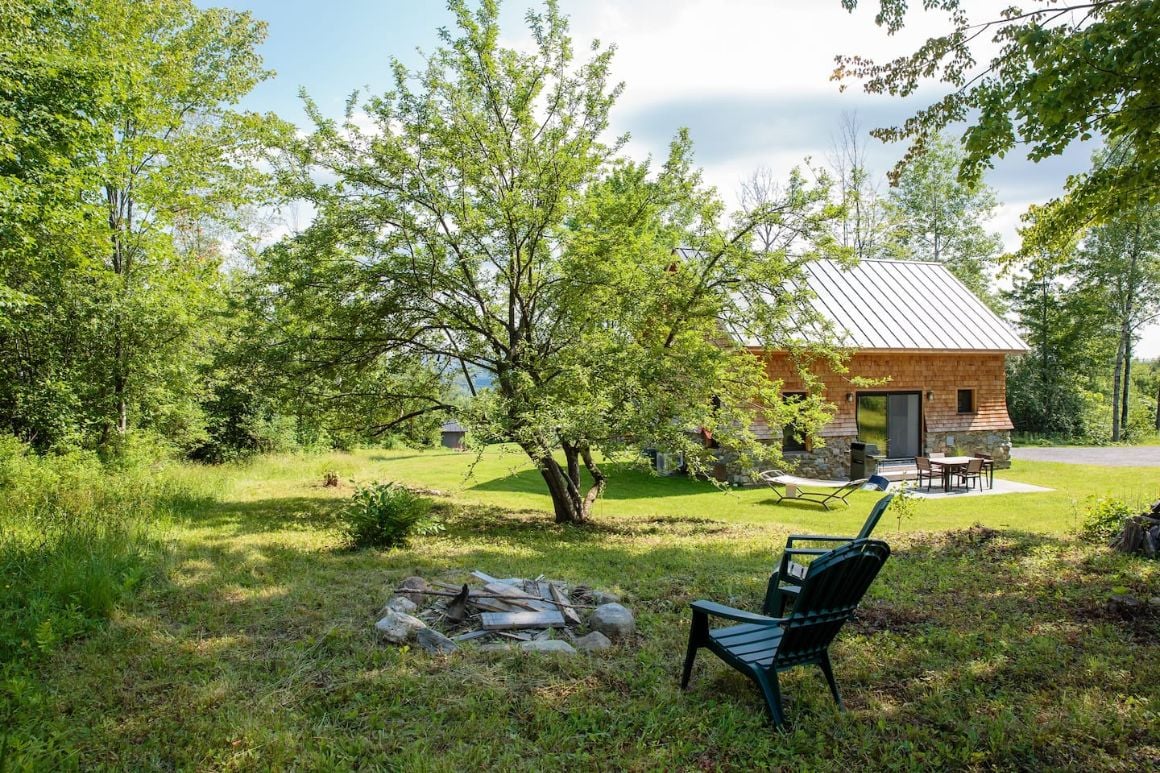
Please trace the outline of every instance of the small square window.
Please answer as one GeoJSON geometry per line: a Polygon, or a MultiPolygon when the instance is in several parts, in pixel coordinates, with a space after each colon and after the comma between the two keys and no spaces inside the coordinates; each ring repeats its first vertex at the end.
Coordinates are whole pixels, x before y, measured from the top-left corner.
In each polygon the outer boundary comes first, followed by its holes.
{"type": "Polygon", "coordinates": [[[973,413],[976,411],[975,400],[975,391],[971,389],[959,389],[957,393],[957,406],[958,413],[973,413]]]}

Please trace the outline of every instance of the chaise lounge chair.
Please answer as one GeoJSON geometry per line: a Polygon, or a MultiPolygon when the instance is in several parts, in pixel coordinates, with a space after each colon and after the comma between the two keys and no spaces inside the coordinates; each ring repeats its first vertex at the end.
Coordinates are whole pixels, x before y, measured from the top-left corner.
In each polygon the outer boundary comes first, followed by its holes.
{"type": "Polygon", "coordinates": [[[776,496],[779,503],[786,499],[802,500],[821,504],[829,511],[829,501],[838,500],[848,505],[847,496],[867,482],[868,478],[846,481],[824,480],[793,476],[778,469],[759,472],[758,479],[767,484],[776,496]],[[836,489],[831,492],[805,491],[803,487],[830,489],[836,489]],[[777,486],[784,486],[785,494],[778,490],[777,486]]]}

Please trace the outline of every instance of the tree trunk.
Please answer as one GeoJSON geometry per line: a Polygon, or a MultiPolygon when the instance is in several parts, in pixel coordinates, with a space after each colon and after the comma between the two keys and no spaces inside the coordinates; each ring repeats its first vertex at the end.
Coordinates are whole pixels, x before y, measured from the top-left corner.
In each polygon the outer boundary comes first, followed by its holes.
{"type": "Polygon", "coordinates": [[[537,460],[538,467],[548,487],[552,499],[556,523],[582,523],[586,521],[588,512],[579,494],[579,488],[573,484],[563,467],[552,456],[548,455],[537,460]]]}
{"type": "Polygon", "coordinates": [[[1121,412],[1120,425],[1122,430],[1126,431],[1128,425],[1129,403],[1129,399],[1131,383],[1130,379],[1132,358],[1132,347],[1131,334],[1129,333],[1125,343],[1124,374],[1123,379],[1121,401],[1121,412]]]}
{"type": "Polygon", "coordinates": [[[592,477],[594,482],[584,498],[584,509],[586,517],[590,514],[592,506],[602,493],[607,483],[607,477],[594,462],[589,446],[585,444],[581,446],[582,457],[586,468],[592,477]]]}
{"type": "Polygon", "coordinates": [[[563,466],[551,455],[541,456],[535,461],[547,485],[553,504],[556,523],[584,523],[590,519],[592,506],[606,487],[607,477],[595,463],[587,445],[563,443],[567,466],[563,466]],[[587,491],[583,491],[579,464],[581,460],[593,479],[593,484],[587,491]]]}
{"type": "Polygon", "coordinates": [[[1160,430],[1160,387],[1158,387],[1157,394],[1157,404],[1155,418],[1155,429],[1160,430]]]}
{"type": "Polygon", "coordinates": [[[1121,431],[1119,405],[1120,404],[1121,386],[1124,352],[1124,342],[1122,336],[1118,344],[1114,368],[1113,391],[1112,432],[1111,438],[1113,442],[1120,440],[1121,431]]]}

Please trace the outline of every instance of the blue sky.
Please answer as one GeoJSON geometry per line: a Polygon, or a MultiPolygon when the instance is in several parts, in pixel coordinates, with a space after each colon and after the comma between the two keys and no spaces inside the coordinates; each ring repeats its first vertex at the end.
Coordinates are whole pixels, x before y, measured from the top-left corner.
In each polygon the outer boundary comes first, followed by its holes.
{"type": "MultiPolygon", "coordinates": [[[[912,107],[943,93],[937,85],[918,95],[914,103],[866,95],[855,85],[843,93],[829,79],[835,53],[856,53],[882,58],[913,50],[919,42],[945,28],[944,17],[934,13],[912,13],[905,29],[891,39],[872,23],[873,3],[864,2],[856,14],[847,14],[837,0],[560,0],[561,9],[570,16],[578,52],[593,38],[618,45],[613,74],[627,85],[613,116],[613,131],[633,136],[627,150],[637,156],[662,155],[677,127],[689,126],[706,179],[732,201],[743,179],[761,165],[783,176],[808,156],[823,164],[843,113],[855,112],[866,128],[897,122],[909,115],[912,107]]],[[[422,61],[416,49],[431,50],[437,45],[436,29],[451,24],[451,16],[440,0],[335,0],[325,3],[302,0],[220,0],[214,4],[249,11],[269,24],[269,36],[261,52],[278,76],[258,86],[242,106],[305,123],[297,90],[303,86],[327,114],[340,115],[347,96],[357,88],[379,93],[389,85],[388,62],[393,56],[412,66],[422,61]]],[[[991,224],[1011,249],[1017,246],[1016,226],[1028,205],[1057,195],[1067,175],[1086,168],[1092,146],[1076,146],[1060,157],[1036,164],[1016,155],[1000,161],[988,178],[1003,203],[991,224]]],[[[532,2],[519,0],[503,3],[504,43],[518,47],[528,43],[523,17],[532,2]]],[[[870,139],[872,171],[884,174],[903,151],[870,139]]],[[[972,0],[967,8],[980,19],[1008,4],[1007,0],[972,0]]],[[[1160,356],[1160,329],[1152,328],[1141,343],[1141,356],[1160,356]]]]}

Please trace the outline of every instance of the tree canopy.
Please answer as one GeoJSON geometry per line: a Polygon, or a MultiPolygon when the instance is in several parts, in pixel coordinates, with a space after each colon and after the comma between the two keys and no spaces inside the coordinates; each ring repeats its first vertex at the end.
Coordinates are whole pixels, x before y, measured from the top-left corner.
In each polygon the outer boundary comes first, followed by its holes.
{"type": "Polygon", "coordinates": [[[777,198],[733,218],[694,168],[688,134],[679,131],[663,164],[631,160],[621,153],[621,140],[607,137],[608,114],[621,89],[608,79],[612,50],[594,45],[590,59],[577,63],[565,20],[554,2],[526,17],[535,47],[524,53],[501,47],[496,3],[484,1],[476,12],[457,0],[449,4],[457,22],[417,73],[394,63],[394,86],[388,93],[350,102],[343,122],[330,121],[307,99],[315,133],[287,148],[284,171],[295,193],[318,209],[309,228],[271,249],[264,258],[264,275],[286,352],[310,367],[354,371],[367,367],[483,372],[493,385],[464,403],[450,404],[438,391],[397,393],[419,412],[453,412],[479,436],[514,442],[536,463],[552,496],[558,521],[583,521],[607,478],[599,456],[649,445],[684,454],[690,469],[703,471],[716,453],[703,440],[710,435],[742,455],[763,456],[777,452],[757,443],[751,424],[760,415],[777,427],[794,419],[803,431],[819,427],[828,411],[820,396],[785,406],[761,359],[749,353],[743,340],[799,349],[790,320],[805,314],[798,278],[802,262],[837,249],[830,234],[828,191],[796,175],[777,198]],[[751,237],[759,225],[771,226],[768,251],[754,251],[751,237]]]}
{"type": "MultiPolygon", "coordinates": [[[[1034,251],[1036,242],[1068,238],[1087,226],[1105,221],[1125,206],[1157,202],[1160,193],[1160,55],[1160,3],[1129,0],[1067,3],[1056,0],[1033,0],[1030,8],[1011,6],[994,19],[972,20],[962,0],[929,0],[922,7],[947,12],[951,28],[944,34],[929,39],[911,54],[881,63],[856,55],[838,56],[834,78],[863,80],[865,91],[905,97],[917,91],[925,80],[936,78],[950,87],[950,91],[898,126],[878,128],[874,134],[885,141],[910,140],[910,149],[894,173],[896,179],[903,167],[925,152],[939,133],[953,124],[967,123],[961,174],[965,182],[977,181],[996,159],[1026,148],[1027,157],[1034,161],[1060,154],[1075,141],[1099,138],[1114,152],[1132,153],[1133,164],[1103,164],[1068,179],[1066,194],[1049,202],[1033,219],[1034,228],[1024,235],[1028,251],[1034,251]],[[980,62],[980,48],[989,40],[998,50],[988,61],[980,62]]],[[[876,21],[891,34],[904,27],[910,0],[879,0],[876,21]]],[[[858,6],[858,0],[841,0],[847,10],[858,6]]]]}
{"type": "Polygon", "coordinates": [[[218,226],[255,199],[264,179],[251,161],[267,119],[239,113],[233,105],[267,75],[256,52],[266,28],[247,14],[220,9],[199,10],[188,0],[125,3],[114,0],[18,0],[0,6],[3,47],[0,51],[0,303],[0,423],[40,448],[72,444],[112,444],[132,426],[154,426],[185,448],[202,436],[200,368],[213,356],[216,316],[222,307],[218,226]]]}

